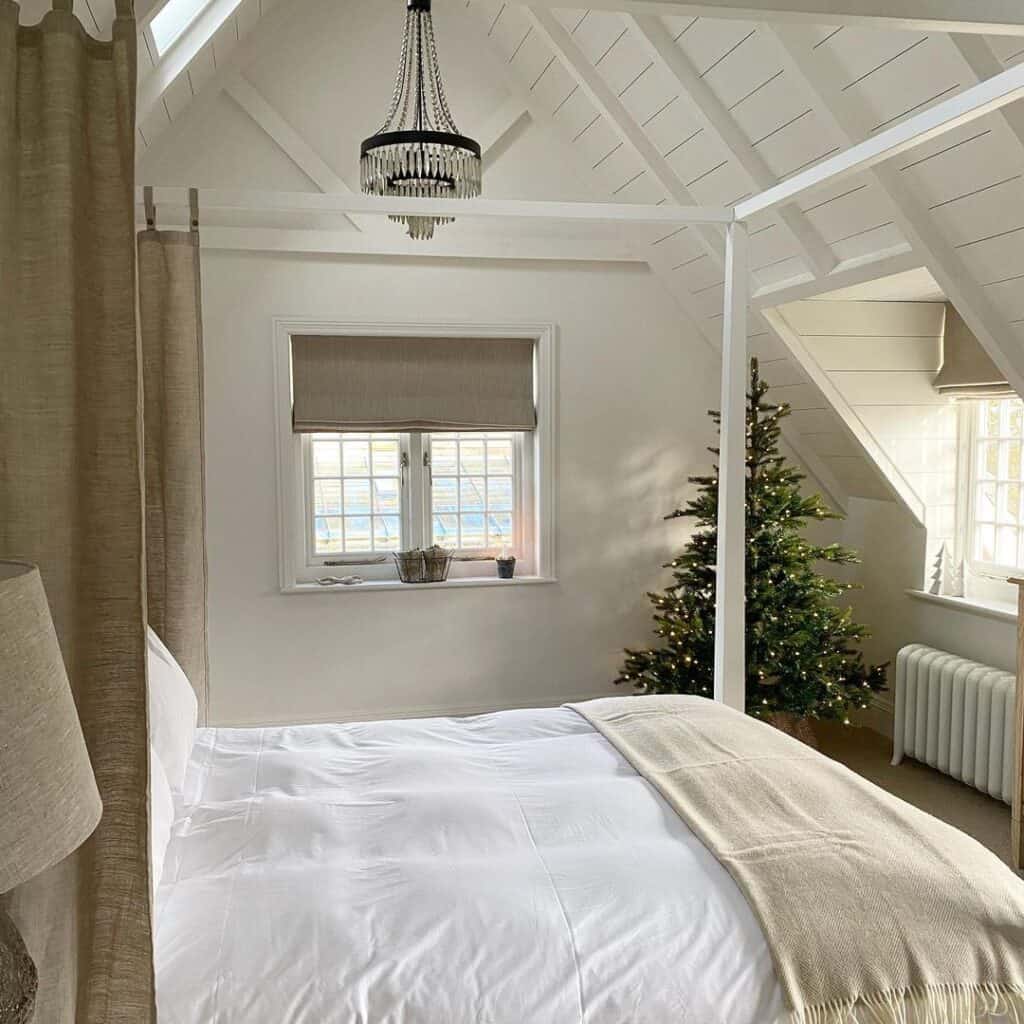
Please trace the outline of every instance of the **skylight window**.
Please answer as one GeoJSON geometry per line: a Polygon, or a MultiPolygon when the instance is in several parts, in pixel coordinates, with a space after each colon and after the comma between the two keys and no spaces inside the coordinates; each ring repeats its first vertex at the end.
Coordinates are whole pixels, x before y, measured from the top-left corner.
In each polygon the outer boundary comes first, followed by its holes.
{"type": "Polygon", "coordinates": [[[169,0],[154,17],[148,26],[157,51],[157,56],[162,57],[207,6],[211,0],[169,0]]]}

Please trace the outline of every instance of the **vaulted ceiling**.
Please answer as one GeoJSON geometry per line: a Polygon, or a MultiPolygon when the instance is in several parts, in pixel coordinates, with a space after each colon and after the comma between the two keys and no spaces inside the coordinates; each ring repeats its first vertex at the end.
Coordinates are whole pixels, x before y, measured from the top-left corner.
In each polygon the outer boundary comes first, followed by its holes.
{"type": "MultiPolygon", "coordinates": [[[[972,23],[950,35],[940,18],[967,6],[950,0],[855,3],[836,0],[708,0],[704,3],[600,3],[600,9],[568,9],[540,0],[533,7],[495,0],[435,0],[439,47],[456,117],[486,148],[486,196],[727,206],[1023,60],[1024,24],[999,26],[1000,0],[970,0],[972,23]],[[863,23],[829,23],[825,12],[856,8],[863,23]],[[910,17],[927,5],[931,21],[910,17]]],[[[864,444],[848,430],[820,383],[759,310],[923,266],[980,336],[1024,362],[1024,104],[1017,103],[888,163],[756,219],[751,226],[754,288],[751,342],[769,378],[795,407],[790,443],[839,503],[848,495],[889,498],[894,492],[864,444]]],[[[288,193],[343,193],[357,186],[358,141],[376,128],[390,91],[405,5],[398,0],[212,0],[162,60],[156,57],[141,11],[138,140],[140,182],[288,193]]],[[[712,228],[606,230],[556,224],[522,226],[458,224],[416,249],[373,220],[239,200],[238,208],[204,220],[224,246],[327,252],[390,252],[483,258],[626,259],[647,263],[676,299],[682,314],[711,345],[719,345],[724,285],[722,233],[712,228]]],[[[89,30],[109,32],[114,0],[75,0],[89,30]]]]}

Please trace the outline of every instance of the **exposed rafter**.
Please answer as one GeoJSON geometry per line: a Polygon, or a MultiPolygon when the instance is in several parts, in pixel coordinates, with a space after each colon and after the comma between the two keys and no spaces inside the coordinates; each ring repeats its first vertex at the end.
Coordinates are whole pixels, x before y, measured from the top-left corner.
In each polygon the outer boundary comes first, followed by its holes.
{"type": "MultiPolygon", "coordinates": [[[[709,135],[718,138],[737,163],[741,166],[757,189],[766,190],[777,184],[778,179],[762,156],[751,143],[715,92],[700,75],[666,29],[661,21],[655,17],[626,15],[626,21],[655,62],[661,65],[680,86],[681,96],[689,105],[696,120],[709,135]]],[[[817,277],[825,276],[833,270],[837,261],[832,251],[803,213],[794,205],[786,205],[779,210],[778,215],[784,228],[794,240],[806,263],[817,277]]]]}
{"type": "MultiPolygon", "coordinates": [[[[1019,393],[1024,395],[1024,351],[982,289],[973,279],[952,245],[945,239],[928,210],[896,166],[880,165],[867,172],[889,198],[892,218],[915,251],[1011,385],[1019,393]]],[[[826,55],[814,46],[815,38],[807,30],[792,26],[774,30],[782,49],[788,72],[801,79],[818,101],[817,110],[846,145],[851,146],[871,135],[871,118],[838,83],[826,55]]]]}
{"type": "MultiPolygon", "coordinates": [[[[693,331],[706,342],[713,352],[721,352],[722,337],[718,321],[710,320],[697,309],[693,297],[667,258],[655,247],[647,246],[643,251],[652,272],[662,283],[677,305],[682,316],[693,331]]],[[[788,447],[820,485],[835,506],[845,511],[848,504],[848,494],[825,463],[803,440],[790,423],[783,426],[783,438],[788,447]]],[[[533,120],[555,130],[557,126],[549,111],[539,104],[529,91],[523,89],[503,60],[495,64],[503,76],[507,89],[527,105],[533,120]]],[[[616,103],[611,103],[610,107],[619,113],[624,127],[634,125],[630,132],[641,131],[615,96],[616,103]]],[[[577,47],[574,55],[581,61],[580,68],[586,68],[587,62],[577,47]]],[[[601,94],[612,93],[606,85],[601,94]]],[[[585,174],[588,168],[580,167],[580,173],[585,174]]],[[[565,62],[565,54],[555,56],[565,62]]],[[[485,45],[487,40],[481,40],[481,45],[485,45]]]]}
{"type": "MultiPolygon", "coordinates": [[[[597,110],[605,117],[624,143],[636,153],[644,166],[675,203],[686,206],[694,203],[693,197],[666,159],[643,129],[630,114],[618,96],[589,61],[570,34],[549,10],[527,8],[526,13],[534,29],[548,44],[597,110]]],[[[700,226],[695,232],[711,257],[720,268],[724,268],[724,250],[722,236],[709,226],[700,226]]]]}
{"type": "MultiPolygon", "coordinates": [[[[207,81],[182,114],[173,121],[154,146],[138,154],[140,177],[144,178],[152,163],[156,163],[160,155],[177,145],[183,134],[213,110],[226,85],[247,68],[271,52],[279,42],[281,36],[295,21],[296,12],[299,7],[298,0],[280,0],[273,10],[261,17],[251,33],[235,46],[227,59],[219,62],[215,74],[207,81]]],[[[160,96],[170,83],[162,86],[160,96]]],[[[140,110],[137,120],[141,122],[143,118],[140,110]]]]}
{"type": "MultiPolygon", "coordinates": [[[[358,234],[354,232],[256,227],[229,227],[207,226],[201,231],[200,244],[202,249],[341,256],[377,256],[421,260],[451,259],[472,260],[643,263],[644,259],[626,244],[618,241],[489,236],[485,238],[438,236],[426,244],[409,239],[397,232],[358,234]]],[[[185,210],[179,213],[179,221],[185,223],[185,210]]]]}
{"type": "Polygon", "coordinates": [[[921,260],[907,243],[884,252],[856,258],[839,264],[827,277],[813,281],[769,286],[756,290],[751,297],[751,307],[756,311],[804,299],[808,299],[835,291],[913,270],[921,266],[921,260]]]}
{"type": "MultiPolygon", "coordinates": [[[[995,54],[988,40],[981,36],[957,34],[950,37],[950,44],[974,78],[980,82],[992,78],[1007,69],[995,54]]],[[[1018,147],[1024,152],[1024,105],[1017,104],[1010,106],[1004,106],[999,113],[1016,139],[1018,147]]]]}
{"type": "Polygon", "coordinates": [[[898,155],[950,131],[979,119],[1024,97],[1024,63],[1003,71],[992,78],[978,83],[935,105],[863,140],[769,188],[760,194],[736,205],[737,218],[746,219],[796,200],[824,184],[833,185],[848,177],[877,166],[898,155]]]}
{"type": "Polygon", "coordinates": [[[137,122],[144,122],[156,107],[169,87],[181,75],[218,30],[237,9],[242,0],[212,0],[200,13],[165,54],[157,62],[152,72],[140,82],[137,95],[137,122]]]}
{"type": "MultiPolygon", "coordinates": [[[[670,225],[708,223],[726,225],[734,220],[731,209],[710,207],[686,207],[669,204],[657,205],[524,200],[420,198],[339,193],[327,194],[257,190],[204,188],[199,191],[204,209],[284,213],[354,213],[378,215],[450,216],[577,221],[612,224],[655,224],[670,225]]],[[[158,187],[153,191],[156,205],[181,205],[186,191],[184,187],[158,187]]],[[[137,193],[137,201],[142,202],[141,189],[137,193]]]]}
{"type": "MultiPolygon", "coordinates": [[[[1017,0],[696,0],[588,0],[588,9],[619,11],[632,14],[669,15],[828,25],[856,25],[879,29],[913,31],[1024,35],[1024,6],[1017,0]]],[[[527,0],[532,7],[563,8],[564,0],[527,0]]]]}
{"type": "MultiPolygon", "coordinates": [[[[351,194],[353,190],[348,185],[320,156],[292,126],[241,73],[237,73],[225,83],[224,90],[239,106],[278,146],[285,154],[317,187],[323,194],[351,194]]],[[[363,231],[369,226],[359,215],[348,214],[347,218],[356,230],[363,231]]]]}
{"type": "Polygon", "coordinates": [[[495,151],[502,143],[519,125],[523,120],[529,118],[529,111],[527,106],[519,96],[510,96],[476,131],[475,136],[480,146],[485,167],[495,151]]]}

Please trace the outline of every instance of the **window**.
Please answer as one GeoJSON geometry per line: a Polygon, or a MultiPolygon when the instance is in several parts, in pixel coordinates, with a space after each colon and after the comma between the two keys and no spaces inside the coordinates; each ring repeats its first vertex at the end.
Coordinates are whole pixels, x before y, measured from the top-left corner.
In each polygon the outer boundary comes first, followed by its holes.
{"type": "Polygon", "coordinates": [[[211,0],[169,0],[149,22],[148,29],[158,58],[163,56],[208,5],[211,0]]]}
{"type": "Polygon", "coordinates": [[[971,568],[977,573],[1007,576],[1024,567],[1024,521],[1022,517],[1022,484],[1024,477],[1022,450],[1024,443],[1024,405],[1018,398],[966,402],[962,410],[963,444],[966,460],[965,519],[964,553],[971,568]]]}
{"type": "Polygon", "coordinates": [[[314,567],[344,564],[350,573],[374,578],[393,576],[391,552],[436,544],[457,552],[451,576],[472,575],[464,564],[489,560],[507,550],[517,555],[519,573],[532,573],[530,516],[533,434],[525,432],[410,433],[311,433],[302,438],[304,473],[303,504],[307,565],[314,567]]]}
{"type": "MultiPolygon", "coordinates": [[[[494,558],[504,552],[516,557],[516,580],[554,580],[554,329],[549,325],[439,325],[435,327],[325,323],[279,319],[274,327],[279,503],[279,572],[284,593],[321,592],[319,578],[359,576],[371,589],[399,584],[393,552],[437,544],[456,552],[448,579],[454,583],[498,582],[494,558]],[[410,366],[423,368],[424,376],[405,376],[410,366]],[[477,357],[465,347],[479,345],[483,356],[477,357]],[[378,430],[360,429],[359,424],[373,422],[378,430]],[[440,352],[448,361],[429,363],[440,352]],[[461,425],[480,421],[475,431],[461,425]],[[527,340],[525,365],[520,353],[527,340]],[[452,423],[446,431],[433,425],[452,423]]],[[[332,591],[353,592],[361,588],[336,586],[332,591]]]]}
{"type": "Polygon", "coordinates": [[[397,551],[402,548],[402,487],[404,470],[408,463],[407,442],[398,434],[321,433],[312,435],[307,447],[309,464],[307,500],[307,517],[310,528],[311,553],[316,556],[397,551]]]}
{"type": "Polygon", "coordinates": [[[525,434],[492,433],[434,433],[429,436],[431,543],[460,551],[498,554],[504,549],[512,550],[518,547],[522,515],[517,498],[521,485],[521,474],[518,470],[525,443],[525,434]]]}

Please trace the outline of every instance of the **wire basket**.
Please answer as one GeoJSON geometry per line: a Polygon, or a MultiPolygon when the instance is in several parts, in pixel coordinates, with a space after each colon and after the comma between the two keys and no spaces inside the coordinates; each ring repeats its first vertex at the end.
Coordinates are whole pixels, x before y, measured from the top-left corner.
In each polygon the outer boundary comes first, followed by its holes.
{"type": "Polygon", "coordinates": [[[424,550],[417,549],[401,552],[394,552],[393,555],[400,580],[405,583],[427,583],[442,582],[447,579],[454,552],[435,546],[424,550]]]}

